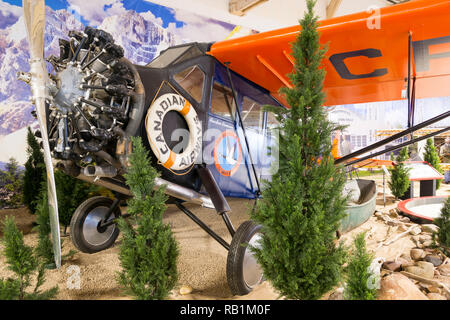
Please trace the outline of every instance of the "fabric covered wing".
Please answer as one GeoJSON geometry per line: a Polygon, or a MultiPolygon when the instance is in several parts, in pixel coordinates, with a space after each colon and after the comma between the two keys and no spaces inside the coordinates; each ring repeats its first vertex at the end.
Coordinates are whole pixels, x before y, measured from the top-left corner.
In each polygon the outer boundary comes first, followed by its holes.
{"type": "MultiPolygon", "coordinates": [[[[416,98],[449,96],[450,78],[450,1],[444,0],[419,0],[384,8],[335,18],[320,22],[321,42],[330,46],[324,64],[327,73],[324,86],[327,96],[326,105],[339,105],[368,102],[398,100],[405,98],[408,78],[409,35],[411,34],[411,78],[416,77],[416,98]]],[[[283,86],[290,86],[288,75],[293,69],[290,45],[296,38],[300,29],[299,25],[277,30],[220,42],[213,44],[209,53],[223,63],[228,63],[231,69],[270,91],[281,103],[285,100],[277,92],[283,86]]]]}

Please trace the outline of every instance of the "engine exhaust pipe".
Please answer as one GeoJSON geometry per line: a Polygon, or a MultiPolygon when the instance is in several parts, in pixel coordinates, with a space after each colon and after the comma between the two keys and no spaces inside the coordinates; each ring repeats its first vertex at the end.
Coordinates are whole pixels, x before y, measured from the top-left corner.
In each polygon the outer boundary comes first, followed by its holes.
{"type": "MultiPolygon", "coordinates": [[[[195,191],[190,189],[168,181],[160,178],[155,178],[155,188],[159,188],[163,185],[166,185],[165,193],[170,196],[183,200],[190,203],[194,203],[200,205],[204,207],[213,209],[215,208],[212,202],[210,197],[199,193],[195,191]]],[[[98,185],[125,195],[132,196],[132,195],[129,189],[124,183],[117,180],[106,177],[101,177],[97,179],[96,176],[88,176],[84,174],[80,174],[75,178],[94,184],[98,185]]]]}
{"type": "Polygon", "coordinates": [[[107,177],[112,178],[116,176],[117,174],[117,170],[115,167],[111,166],[99,166],[89,165],[83,169],[83,174],[89,177],[107,177]]]}

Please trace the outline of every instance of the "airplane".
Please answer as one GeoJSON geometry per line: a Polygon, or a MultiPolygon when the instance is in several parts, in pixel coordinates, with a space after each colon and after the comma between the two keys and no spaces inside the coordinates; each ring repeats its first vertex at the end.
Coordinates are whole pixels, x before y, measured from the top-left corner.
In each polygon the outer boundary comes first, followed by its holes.
{"type": "MultiPolygon", "coordinates": [[[[20,73],[19,78],[30,84],[40,130],[38,136],[42,139],[47,171],[49,207],[56,266],[61,266],[61,254],[57,202],[53,171],[54,165],[72,176],[113,190],[117,198],[96,197],[83,201],[74,214],[70,227],[71,240],[80,252],[92,253],[104,250],[114,244],[119,232],[115,219],[121,215],[119,203],[132,196],[123,177],[132,148],[130,137],[139,135],[152,156],[152,165],[162,173],[155,182],[157,186],[166,185],[170,203],[174,204],[227,250],[227,278],[232,294],[245,295],[263,280],[263,274],[247,244],[256,245],[260,236],[260,226],[248,220],[235,229],[228,216],[230,208],[225,197],[256,199],[261,197],[261,180],[271,178],[265,167],[273,162],[273,155],[267,155],[267,147],[276,147],[276,118],[262,105],[289,108],[279,90],[282,86],[293,87],[286,75],[293,70],[294,61],[290,54],[290,46],[300,31],[298,26],[212,43],[190,43],[170,47],[145,66],[134,65],[123,56],[123,50],[108,33],[87,26],[84,32],[70,31],[68,40],[60,39],[60,57],[51,56],[44,60],[45,3],[41,0],[22,0],[30,51],[30,73],[20,73]],[[233,239],[230,244],[212,230],[185,206],[187,202],[214,209],[222,218],[233,239]],[[47,72],[45,60],[53,66],[52,74],[47,72]]],[[[380,9],[376,15],[364,12],[321,21],[318,29],[323,44],[329,43],[328,58],[323,62],[327,73],[324,86],[327,97],[326,106],[407,99],[409,116],[408,129],[360,150],[336,159],[336,163],[350,165],[376,155],[358,157],[402,136],[448,117],[450,110],[415,126],[413,117],[415,99],[448,95],[450,80],[450,27],[447,22],[450,11],[450,2],[439,0],[418,0],[380,9]]]]}

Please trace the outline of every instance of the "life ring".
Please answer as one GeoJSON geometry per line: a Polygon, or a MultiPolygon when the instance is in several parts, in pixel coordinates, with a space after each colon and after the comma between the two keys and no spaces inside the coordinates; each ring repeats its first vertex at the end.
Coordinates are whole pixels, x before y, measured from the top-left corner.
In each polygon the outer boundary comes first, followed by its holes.
{"type": "Polygon", "coordinates": [[[183,170],[188,168],[194,163],[202,148],[202,125],[195,110],[189,102],[185,98],[178,94],[168,93],[158,97],[150,107],[147,113],[145,124],[148,138],[152,151],[163,166],[168,169],[177,170],[183,170]],[[163,120],[165,116],[169,111],[177,111],[184,117],[189,129],[189,139],[187,147],[182,153],[178,154],[172,151],[168,146],[164,138],[163,129],[163,120]]]}

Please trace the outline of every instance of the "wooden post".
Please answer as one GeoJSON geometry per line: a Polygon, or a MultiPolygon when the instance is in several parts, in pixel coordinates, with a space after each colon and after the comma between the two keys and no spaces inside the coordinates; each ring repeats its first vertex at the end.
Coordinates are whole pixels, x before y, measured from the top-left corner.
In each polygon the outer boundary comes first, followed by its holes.
{"type": "Polygon", "coordinates": [[[331,0],[328,6],[327,7],[326,12],[327,10],[327,19],[331,18],[334,16],[342,1],[343,0],[331,0]]]}
{"type": "Polygon", "coordinates": [[[229,0],[229,12],[235,15],[242,16],[246,13],[244,11],[257,4],[263,2],[268,1],[266,0],[229,0]]]}

